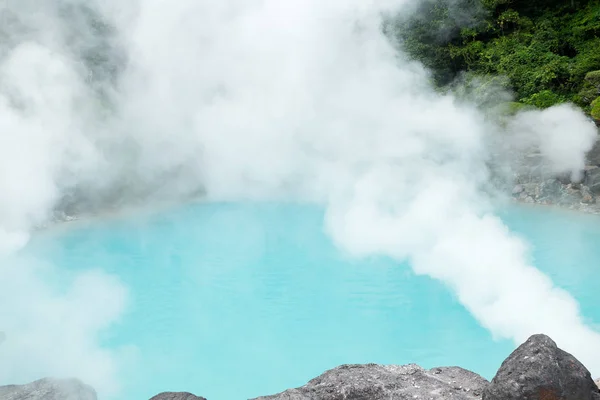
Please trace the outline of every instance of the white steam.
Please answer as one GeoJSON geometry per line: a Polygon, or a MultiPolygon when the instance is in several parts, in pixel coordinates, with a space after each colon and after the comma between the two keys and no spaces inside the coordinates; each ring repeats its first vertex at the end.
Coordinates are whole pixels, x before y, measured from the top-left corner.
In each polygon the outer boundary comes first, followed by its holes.
{"type": "Polygon", "coordinates": [[[537,147],[548,162],[552,172],[557,174],[569,172],[574,179],[581,179],[580,174],[585,165],[585,159],[582,155],[586,153],[593,145],[597,138],[594,133],[594,124],[581,113],[576,112],[571,105],[565,104],[541,111],[527,111],[516,116],[510,123],[508,129],[518,139],[514,142],[521,146],[533,145],[537,147]]]}
{"type": "MultiPolygon", "coordinates": [[[[381,32],[381,12],[403,10],[405,1],[323,0],[179,0],[97,1],[56,0],[44,3],[43,12],[31,13],[36,1],[12,1],[0,11],[13,22],[4,26],[0,57],[0,229],[2,247],[22,245],[30,229],[48,220],[54,210],[72,206],[83,210],[127,202],[193,196],[203,189],[209,199],[291,199],[321,202],[327,209],[326,225],[337,244],[356,255],[379,253],[410,261],[415,271],[446,282],[475,317],[496,335],[520,342],[532,333],[546,332],[595,372],[600,372],[600,335],[584,324],[575,301],[529,263],[526,246],[496,218],[482,188],[487,184],[490,136],[507,134],[518,148],[537,143],[556,173],[578,174],[597,133],[578,110],[565,106],[520,115],[508,124],[507,132],[488,121],[473,107],[458,103],[452,96],[440,96],[429,87],[427,71],[399,54],[381,32]]],[[[29,266],[12,267],[0,265],[1,324],[8,338],[0,346],[0,384],[48,375],[78,376],[107,394],[117,387],[119,355],[102,349],[97,336],[123,312],[125,289],[113,279],[98,273],[83,274],[66,294],[52,290],[45,274],[29,266]],[[66,319],[69,336],[60,336],[66,319]]]]}
{"type": "Polygon", "coordinates": [[[126,293],[120,282],[100,271],[89,271],[79,274],[70,280],[67,290],[63,288],[61,275],[54,267],[29,260],[4,260],[5,265],[0,268],[0,319],[4,335],[0,345],[0,384],[31,382],[45,376],[76,377],[97,388],[102,395],[118,394],[119,386],[117,378],[119,372],[119,362],[123,354],[103,349],[98,344],[100,333],[118,319],[125,306],[126,293]]]}

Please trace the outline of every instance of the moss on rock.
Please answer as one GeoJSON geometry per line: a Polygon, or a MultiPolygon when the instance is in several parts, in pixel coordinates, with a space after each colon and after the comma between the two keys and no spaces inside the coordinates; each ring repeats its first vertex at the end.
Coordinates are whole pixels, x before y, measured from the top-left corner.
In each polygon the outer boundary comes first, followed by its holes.
{"type": "Polygon", "coordinates": [[[586,74],[585,79],[586,82],[590,84],[598,90],[600,90],[600,70],[595,70],[597,71],[592,71],[586,74]]]}
{"type": "Polygon", "coordinates": [[[596,121],[600,121],[600,97],[597,97],[591,104],[591,115],[596,121]]]}

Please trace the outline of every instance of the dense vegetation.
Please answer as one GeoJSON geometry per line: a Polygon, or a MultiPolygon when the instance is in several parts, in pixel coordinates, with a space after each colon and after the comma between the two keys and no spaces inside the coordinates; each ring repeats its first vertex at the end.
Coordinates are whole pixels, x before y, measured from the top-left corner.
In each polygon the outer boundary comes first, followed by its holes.
{"type": "Polygon", "coordinates": [[[391,31],[407,53],[422,62],[433,71],[433,78],[439,87],[448,87],[460,77],[484,83],[492,79],[513,92],[516,100],[521,104],[544,108],[563,102],[573,102],[591,113],[596,119],[600,119],[600,17],[600,0],[428,0],[420,4],[418,12],[408,19],[396,18],[391,31]]]}

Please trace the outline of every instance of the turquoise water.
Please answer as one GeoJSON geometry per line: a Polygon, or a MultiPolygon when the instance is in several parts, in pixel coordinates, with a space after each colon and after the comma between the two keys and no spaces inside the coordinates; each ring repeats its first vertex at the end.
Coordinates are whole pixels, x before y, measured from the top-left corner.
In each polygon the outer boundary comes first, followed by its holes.
{"type": "MultiPolygon", "coordinates": [[[[136,345],[140,354],[135,366],[122,380],[125,385],[122,400],[147,399],[159,392],[185,390],[216,400],[240,399],[269,394],[300,385],[329,368],[344,363],[418,363],[424,366],[460,365],[490,378],[514,346],[510,341],[495,341],[469,314],[441,283],[412,273],[409,266],[383,258],[354,261],[339,253],[322,230],[323,211],[317,207],[275,204],[198,204],[149,216],[97,221],[39,233],[24,252],[71,269],[101,268],[119,276],[130,292],[132,303],[122,322],[106,333],[105,346],[136,345]]],[[[595,284],[600,256],[600,222],[598,218],[540,208],[511,208],[502,215],[509,226],[532,242],[536,264],[577,298],[589,323],[600,324],[599,295],[595,284]]]]}

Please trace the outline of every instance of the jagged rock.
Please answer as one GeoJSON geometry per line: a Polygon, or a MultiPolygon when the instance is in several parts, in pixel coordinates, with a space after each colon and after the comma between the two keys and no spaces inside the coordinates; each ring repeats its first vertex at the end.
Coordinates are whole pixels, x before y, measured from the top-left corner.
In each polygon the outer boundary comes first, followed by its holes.
{"type": "Polygon", "coordinates": [[[584,184],[589,187],[592,192],[598,194],[600,193],[600,168],[596,167],[586,167],[585,175],[584,184]]]}
{"type": "Polygon", "coordinates": [[[94,389],[76,379],[60,380],[46,378],[34,382],[22,385],[18,385],[0,386],[0,400],[97,400],[97,396],[94,389]]]}
{"type": "Polygon", "coordinates": [[[538,196],[540,192],[539,187],[539,185],[535,183],[529,183],[520,185],[523,189],[519,196],[524,198],[528,196],[534,197],[538,196]]]}
{"type": "Polygon", "coordinates": [[[561,191],[563,186],[558,179],[549,179],[539,184],[539,195],[537,196],[547,199],[556,199],[561,195],[561,191]]]}
{"type": "Polygon", "coordinates": [[[503,363],[491,383],[483,390],[483,400],[600,400],[600,391],[592,379],[589,371],[573,356],[557,347],[556,343],[546,335],[533,335],[523,344],[516,349],[503,363]]]}
{"type": "Polygon", "coordinates": [[[518,184],[513,188],[512,193],[513,195],[517,195],[523,192],[524,190],[523,186],[520,184],[518,184]]]}
{"type": "Polygon", "coordinates": [[[150,400],[207,400],[203,397],[199,397],[187,392],[163,392],[151,398],[150,400]]]}
{"type": "MultiPolygon", "coordinates": [[[[371,364],[359,365],[343,365],[325,372],[301,387],[270,396],[259,397],[253,400],[424,400],[600,400],[600,379],[594,382],[588,370],[572,355],[560,349],[552,339],[544,335],[533,335],[504,361],[491,383],[473,372],[457,367],[442,367],[426,370],[414,364],[400,366],[371,364]]],[[[25,385],[0,386],[0,400],[97,400],[95,390],[77,380],[44,379],[25,385]]],[[[187,392],[163,392],[149,400],[207,400],[187,392]]]]}
{"type": "Polygon", "coordinates": [[[591,204],[595,203],[595,198],[588,187],[586,186],[582,186],[581,189],[582,201],[581,199],[582,203],[587,204],[591,204]]]}
{"type": "Polygon", "coordinates": [[[260,397],[253,400],[340,400],[344,399],[363,400],[416,399],[439,400],[471,400],[480,399],[483,389],[489,384],[484,378],[472,372],[456,367],[434,368],[430,370],[426,370],[414,364],[402,366],[391,365],[387,366],[374,364],[364,365],[343,365],[328,371],[299,388],[289,390],[272,396],[260,397]]]}
{"type": "Polygon", "coordinates": [[[600,166],[600,141],[598,140],[597,140],[591,150],[587,153],[586,157],[588,166],[589,165],[596,166],[600,166]]]}

